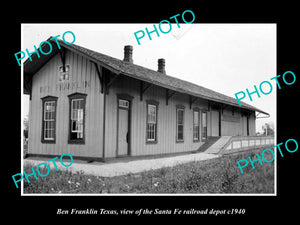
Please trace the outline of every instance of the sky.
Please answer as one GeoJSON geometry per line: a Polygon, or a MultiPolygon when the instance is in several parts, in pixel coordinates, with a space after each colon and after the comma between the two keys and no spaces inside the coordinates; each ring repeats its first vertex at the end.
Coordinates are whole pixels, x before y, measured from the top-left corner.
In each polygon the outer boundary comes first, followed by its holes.
{"type": "MultiPolygon", "coordinates": [[[[133,63],[150,69],[157,70],[157,61],[160,57],[166,60],[166,74],[175,77],[200,85],[234,98],[236,93],[240,91],[246,92],[246,88],[254,92],[254,84],[258,87],[261,82],[268,81],[273,85],[273,91],[268,95],[262,95],[259,99],[256,95],[252,95],[253,101],[247,96],[243,101],[269,113],[270,117],[256,120],[256,132],[262,132],[262,125],[268,122],[276,123],[276,84],[274,80],[269,80],[276,75],[276,24],[241,24],[203,24],[199,23],[186,24],[182,22],[179,29],[176,23],[172,25],[171,32],[164,34],[159,31],[159,38],[155,32],[151,33],[152,41],[148,37],[145,30],[146,26],[150,32],[154,29],[152,24],[36,24],[21,24],[22,36],[20,51],[25,51],[26,47],[30,52],[34,50],[34,45],[38,47],[40,43],[52,36],[62,35],[67,31],[72,31],[76,38],[74,44],[120,59],[124,59],[124,45],[133,45],[133,63]],[[140,46],[135,38],[134,33],[141,30],[145,32],[144,38],[140,39],[140,46]]],[[[22,116],[28,115],[29,103],[29,97],[22,94],[22,116]]],[[[65,35],[66,41],[72,41],[72,35],[65,35]]],[[[170,26],[163,24],[162,30],[166,32],[170,26]]],[[[264,87],[266,93],[268,88],[264,87]]],[[[28,58],[27,56],[22,62],[28,58]]]]}

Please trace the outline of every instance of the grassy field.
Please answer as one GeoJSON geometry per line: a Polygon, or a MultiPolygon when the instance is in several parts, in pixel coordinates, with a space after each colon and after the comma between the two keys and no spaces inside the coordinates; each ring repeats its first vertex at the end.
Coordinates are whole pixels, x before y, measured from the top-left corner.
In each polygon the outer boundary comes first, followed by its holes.
{"type": "MultiPolygon", "coordinates": [[[[68,171],[51,171],[47,177],[38,177],[37,181],[33,176],[29,177],[30,181],[29,185],[25,179],[24,183],[24,193],[114,193],[274,193],[274,163],[264,163],[262,166],[257,162],[253,164],[257,167],[253,170],[250,164],[244,168],[244,174],[241,174],[236,162],[241,159],[251,156],[251,158],[256,159],[255,153],[263,151],[264,148],[232,155],[228,155],[218,158],[205,161],[193,162],[172,167],[149,171],[135,174],[131,174],[110,178],[87,175],[82,172],[74,174],[68,171]]],[[[27,165],[24,171],[30,171],[31,166],[27,165]]],[[[272,156],[265,154],[265,159],[272,156]]],[[[48,171],[40,171],[44,174],[48,171]]]]}

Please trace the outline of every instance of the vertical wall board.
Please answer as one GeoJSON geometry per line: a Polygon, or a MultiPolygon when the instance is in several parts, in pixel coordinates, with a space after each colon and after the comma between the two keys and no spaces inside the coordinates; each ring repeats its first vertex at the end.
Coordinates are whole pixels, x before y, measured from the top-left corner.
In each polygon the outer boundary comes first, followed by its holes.
{"type": "MultiPolygon", "coordinates": [[[[30,110],[29,153],[36,154],[56,155],[68,152],[74,156],[97,157],[102,157],[103,129],[103,101],[104,95],[100,92],[101,87],[95,65],[87,59],[73,52],[66,51],[66,65],[70,65],[69,80],[59,81],[60,74],[59,67],[62,65],[59,53],[56,55],[43,66],[33,77],[32,98],[30,102],[30,110]],[[86,100],[85,123],[85,144],[68,144],[69,128],[69,112],[70,108],[68,95],[72,94],[77,92],[87,94],[86,100]],[[56,140],[55,144],[45,143],[41,143],[42,127],[42,98],[48,96],[58,96],[56,116],[56,140]]],[[[130,139],[132,156],[143,155],[150,155],[171,153],[192,151],[197,149],[205,142],[193,142],[193,108],[200,108],[200,137],[202,133],[202,127],[201,112],[207,112],[207,136],[214,136],[219,134],[219,113],[215,110],[208,111],[208,100],[198,98],[192,105],[191,110],[189,103],[189,95],[176,92],[171,98],[166,106],[166,89],[158,86],[152,85],[143,93],[143,100],[140,102],[140,81],[121,75],[113,82],[106,97],[106,104],[105,157],[109,158],[117,156],[118,113],[117,94],[125,94],[133,97],[131,104],[131,135],[130,139]],[[157,143],[146,143],[147,100],[154,100],[158,102],[157,119],[157,143]],[[180,105],[184,107],[184,142],[176,142],[176,106],[180,105]]],[[[233,116],[231,106],[224,109],[221,118],[221,135],[247,135],[245,117],[241,117],[241,111],[235,110],[233,116]]],[[[255,135],[255,117],[252,113],[249,119],[249,135],[255,135]]]]}
{"type": "Polygon", "coordinates": [[[255,113],[252,113],[249,119],[249,135],[251,136],[255,136],[256,134],[256,122],[255,113]]]}
{"type": "Polygon", "coordinates": [[[70,65],[69,80],[59,81],[60,73],[58,67],[62,65],[59,53],[50,60],[33,76],[32,89],[32,98],[30,106],[30,120],[31,130],[29,138],[30,148],[29,153],[36,154],[56,155],[68,152],[75,156],[98,157],[102,156],[102,149],[98,149],[102,147],[102,137],[100,131],[102,127],[102,96],[100,93],[99,79],[94,69],[94,65],[85,58],[67,50],[66,55],[66,65],[70,65]],[[69,126],[69,100],[68,95],[77,92],[87,94],[86,103],[85,128],[85,144],[68,144],[69,126]],[[49,95],[58,97],[56,115],[56,139],[55,144],[45,143],[41,143],[42,127],[42,103],[41,98],[49,95]]]}
{"type": "Polygon", "coordinates": [[[207,112],[207,134],[208,138],[210,136],[212,136],[211,121],[211,110],[207,112]]]}
{"type": "MultiPolygon", "coordinates": [[[[121,75],[112,85],[107,96],[107,107],[106,130],[106,157],[116,157],[117,127],[117,113],[118,109],[117,104],[117,94],[126,94],[133,97],[131,108],[131,153],[133,156],[140,155],[148,155],[172,153],[196,150],[201,146],[202,142],[193,143],[193,110],[189,108],[189,96],[184,94],[177,93],[169,99],[169,104],[166,106],[165,89],[154,85],[151,85],[143,94],[143,101],[140,101],[140,81],[130,78],[121,75]],[[157,143],[146,143],[146,134],[147,100],[154,100],[158,102],[157,119],[157,143]],[[176,105],[182,105],[185,107],[184,116],[184,143],[176,143],[176,105]]],[[[207,101],[196,101],[193,107],[199,107],[207,110],[207,101]]]]}
{"type": "Polygon", "coordinates": [[[237,136],[242,135],[243,129],[241,129],[241,126],[243,126],[240,112],[235,110],[233,116],[232,113],[232,108],[230,107],[228,107],[223,110],[222,121],[222,127],[221,125],[222,132],[222,136],[237,136]]]}
{"type": "Polygon", "coordinates": [[[212,136],[219,136],[219,111],[215,110],[212,110],[211,116],[212,114],[211,121],[211,126],[212,132],[212,136]]]}

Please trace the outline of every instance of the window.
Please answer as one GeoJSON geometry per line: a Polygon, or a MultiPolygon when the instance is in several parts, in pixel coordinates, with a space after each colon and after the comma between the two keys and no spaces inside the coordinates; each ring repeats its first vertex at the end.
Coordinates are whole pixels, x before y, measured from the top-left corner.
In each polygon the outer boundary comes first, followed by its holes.
{"type": "Polygon", "coordinates": [[[128,109],[129,107],[129,101],[121,99],[119,99],[119,107],[122,108],[128,109]]]}
{"type": "Polygon", "coordinates": [[[54,140],[55,136],[54,134],[55,132],[55,101],[46,101],[44,104],[44,136],[44,140],[54,140]]]}
{"type": "Polygon", "coordinates": [[[202,139],[205,140],[207,139],[207,112],[202,112],[202,139]]]}
{"type": "Polygon", "coordinates": [[[183,142],[184,140],[184,107],[180,106],[177,106],[176,113],[177,111],[176,120],[177,120],[176,123],[176,141],[179,142],[183,142]]]}
{"type": "Polygon", "coordinates": [[[42,98],[43,110],[43,114],[42,119],[43,117],[42,126],[42,143],[55,143],[55,137],[56,117],[56,111],[57,97],[49,96],[42,98]]]}
{"type": "Polygon", "coordinates": [[[85,116],[85,110],[86,94],[76,93],[68,96],[70,101],[70,124],[69,139],[69,143],[75,143],[84,144],[84,136],[85,116]]]}
{"type": "Polygon", "coordinates": [[[199,110],[197,109],[196,108],[193,112],[193,141],[199,141],[200,137],[199,139],[199,128],[200,126],[199,121],[200,123],[199,116],[199,110]]]}
{"type": "Polygon", "coordinates": [[[84,99],[72,99],[71,102],[71,139],[82,139],[83,137],[83,113],[84,103],[84,99]]]}
{"type": "Polygon", "coordinates": [[[148,99],[147,104],[147,118],[146,137],[146,142],[149,143],[157,143],[157,114],[158,102],[154,101],[149,101],[148,99]]]}
{"type": "Polygon", "coordinates": [[[69,79],[69,73],[70,67],[69,65],[65,65],[65,67],[61,66],[59,68],[60,75],[59,76],[59,82],[68,81],[69,79]]]}

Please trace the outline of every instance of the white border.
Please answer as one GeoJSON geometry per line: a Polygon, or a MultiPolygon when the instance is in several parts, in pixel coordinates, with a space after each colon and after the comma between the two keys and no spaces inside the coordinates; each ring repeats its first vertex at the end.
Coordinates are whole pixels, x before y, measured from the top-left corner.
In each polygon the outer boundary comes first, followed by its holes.
{"type": "MultiPolygon", "coordinates": [[[[241,194],[243,193],[231,194],[222,194],[218,193],[214,194],[186,194],[182,193],[178,194],[121,194],[66,194],[24,194],[23,183],[22,179],[21,186],[21,196],[176,196],[232,196],[277,196],[277,152],[274,148],[275,155],[274,168],[274,193],[247,193],[241,194]]],[[[23,161],[23,125],[23,114],[24,110],[23,101],[23,64],[24,60],[22,60],[21,67],[21,124],[21,167],[22,169],[24,164],[23,161]]],[[[275,133],[274,137],[275,137],[274,141],[277,145],[277,88],[275,88],[275,100],[276,108],[274,126],[275,133]]],[[[25,23],[21,23],[21,49],[25,49],[24,48],[23,26],[25,23]]],[[[277,64],[277,50],[278,46],[277,39],[277,34],[278,30],[277,27],[277,23],[266,23],[269,24],[276,24],[276,66],[277,64]]],[[[211,24],[218,24],[216,23],[208,23],[211,24]]],[[[229,22],[224,24],[230,24],[229,22]]],[[[277,67],[276,69],[276,75],[277,73],[277,67]]],[[[30,112],[30,106],[29,108],[29,114],[30,112]]],[[[261,24],[266,24],[265,22],[261,24]]]]}

